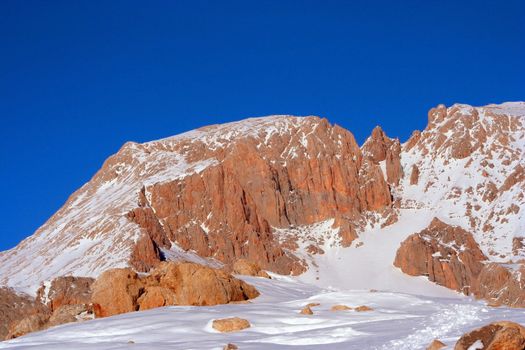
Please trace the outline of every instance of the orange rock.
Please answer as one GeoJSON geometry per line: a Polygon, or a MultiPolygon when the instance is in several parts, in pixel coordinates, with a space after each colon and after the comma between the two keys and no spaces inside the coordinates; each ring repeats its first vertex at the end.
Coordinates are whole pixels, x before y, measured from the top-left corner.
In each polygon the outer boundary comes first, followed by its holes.
{"type": "Polygon", "coordinates": [[[140,296],[144,291],[144,286],[142,282],[134,271],[128,268],[122,268],[118,269],[112,269],[105,272],[92,284],[92,302],[96,304],[95,313],[97,317],[106,317],[138,310],[139,306],[137,302],[140,296]]]}
{"type": "Polygon", "coordinates": [[[27,329],[38,328],[34,325],[40,323],[41,320],[49,318],[50,312],[47,306],[44,305],[37,300],[35,300],[28,295],[19,293],[12,289],[4,287],[0,287],[0,314],[1,318],[0,327],[0,341],[6,339],[9,334],[16,336],[27,333],[27,329]],[[17,326],[20,322],[30,316],[39,314],[43,317],[35,317],[30,320],[26,320],[23,325],[17,326]]]}
{"type": "Polygon", "coordinates": [[[343,311],[352,310],[352,308],[348,306],[344,305],[335,305],[331,307],[331,311],[343,311]]]}
{"type": "Polygon", "coordinates": [[[35,314],[28,316],[19,321],[14,323],[10,328],[9,332],[6,339],[11,339],[19,337],[29,333],[42,330],[46,328],[47,321],[49,320],[49,315],[41,314],[35,314]]]}
{"type": "Polygon", "coordinates": [[[307,306],[302,309],[301,308],[300,314],[305,315],[313,315],[313,312],[309,306],[307,306]]]}
{"type": "Polygon", "coordinates": [[[64,305],[91,304],[91,286],[94,282],[94,278],[66,276],[55,278],[51,283],[48,290],[45,286],[40,287],[37,293],[37,300],[42,303],[46,303],[52,312],[64,305]]]}
{"type": "Polygon", "coordinates": [[[234,344],[230,343],[229,343],[223,347],[223,350],[237,350],[238,348],[238,346],[234,344]]]}
{"type": "Polygon", "coordinates": [[[255,262],[251,262],[245,259],[238,259],[233,266],[233,273],[235,274],[253,276],[268,278],[271,278],[265,271],[261,270],[260,266],[255,262]]]}
{"type": "Polygon", "coordinates": [[[525,327],[513,322],[502,321],[492,323],[478,329],[472,331],[462,336],[455,345],[454,350],[469,350],[473,344],[480,341],[483,345],[483,350],[502,350],[525,349],[525,327]]]}
{"type": "Polygon", "coordinates": [[[412,166],[412,170],[410,178],[410,185],[417,185],[419,180],[419,169],[414,163],[412,166]]]}
{"type": "Polygon", "coordinates": [[[418,276],[422,275],[427,276],[432,281],[449,288],[457,290],[466,294],[470,294],[483,267],[483,263],[486,259],[470,233],[458,227],[448,225],[435,218],[428,227],[421,232],[411,235],[402,243],[396,254],[394,265],[409,275],[418,276]]]}
{"type": "Polygon", "coordinates": [[[234,332],[242,330],[251,327],[251,326],[248,320],[236,317],[220,319],[213,320],[212,327],[216,330],[220,332],[234,332]]]}
{"type": "Polygon", "coordinates": [[[363,305],[364,306],[359,306],[355,308],[355,311],[360,312],[372,311],[374,310],[370,307],[363,305]]]}
{"type": "Polygon", "coordinates": [[[139,306],[140,311],[166,306],[177,305],[177,299],[175,293],[170,289],[165,287],[157,286],[150,286],[145,288],[145,292],[138,298],[137,302],[139,306]]]}
{"type": "Polygon", "coordinates": [[[314,302],[310,303],[309,303],[304,307],[309,307],[309,308],[313,307],[320,306],[320,303],[314,302]]]}
{"type": "Polygon", "coordinates": [[[425,349],[428,350],[438,350],[444,347],[446,347],[446,344],[437,339],[436,339],[431,342],[431,344],[425,349]]]}
{"type": "Polygon", "coordinates": [[[224,271],[193,263],[173,263],[163,262],[151,272],[151,278],[157,281],[158,285],[169,289],[173,291],[178,305],[193,305],[198,306],[224,304],[234,301],[242,301],[254,298],[259,295],[258,291],[252,286],[228,274],[224,271]]]}

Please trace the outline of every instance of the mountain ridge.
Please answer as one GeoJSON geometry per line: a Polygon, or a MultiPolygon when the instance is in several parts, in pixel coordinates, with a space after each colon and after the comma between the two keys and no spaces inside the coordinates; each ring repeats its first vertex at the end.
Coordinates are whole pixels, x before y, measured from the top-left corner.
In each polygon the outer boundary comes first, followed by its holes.
{"type": "MultiPolygon", "coordinates": [[[[265,268],[279,272],[297,274],[313,269],[317,259],[335,246],[348,246],[354,250],[364,231],[397,222],[400,209],[417,210],[436,207],[433,213],[472,231],[483,252],[497,263],[524,258],[522,250],[513,248],[523,232],[523,197],[518,196],[525,183],[518,169],[524,165],[524,130],[525,102],[511,102],[480,107],[457,104],[447,108],[441,105],[431,110],[427,127],[402,143],[383,134],[376,141],[371,135],[360,148],[350,132],[319,117],[269,116],[204,127],[178,135],[141,144],[128,142],[114,155],[107,159],[99,172],[71,196],[61,209],[33,235],[11,250],[0,253],[0,283],[32,292],[44,281],[66,273],[94,277],[109,268],[128,266],[134,253],[139,269],[146,270],[163,258],[187,260],[220,266],[241,257],[259,260],[265,268]],[[201,198],[208,198],[217,184],[229,182],[231,191],[223,192],[225,198],[238,190],[240,200],[247,193],[245,200],[225,216],[236,239],[245,240],[256,247],[255,251],[243,246],[244,240],[230,246],[212,235],[220,230],[224,220],[211,220],[198,207],[199,201],[190,194],[199,187],[201,198]],[[200,222],[178,221],[181,213],[188,217],[201,217],[200,222]],[[379,156],[363,151],[375,141],[379,156]],[[248,221],[238,228],[234,222],[239,217],[248,221]],[[174,193],[186,193],[182,205],[174,193]],[[257,194],[261,190],[266,193],[278,190],[279,195],[257,194]],[[326,234],[314,234],[320,226],[326,234]],[[261,184],[253,185],[253,179],[261,179],[261,184]],[[175,205],[179,211],[176,216],[171,211],[175,205]],[[186,192],[179,192],[185,186],[191,188],[186,192]],[[469,185],[456,186],[458,181],[469,185]],[[506,225],[497,225],[502,219],[506,225]],[[510,202],[516,207],[504,205],[510,202]]],[[[224,213],[224,204],[219,197],[208,212],[224,213]]]]}

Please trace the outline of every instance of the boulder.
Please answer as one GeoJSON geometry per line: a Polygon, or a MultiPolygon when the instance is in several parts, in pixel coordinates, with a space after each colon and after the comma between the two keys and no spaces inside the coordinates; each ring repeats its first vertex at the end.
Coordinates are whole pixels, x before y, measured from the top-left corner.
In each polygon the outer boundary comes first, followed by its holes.
{"type": "Polygon", "coordinates": [[[363,306],[359,306],[354,309],[354,310],[358,312],[362,312],[373,311],[373,309],[372,308],[365,305],[361,305],[363,306]]]}
{"type": "Polygon", "coordinates": [[[10,288],[0,287],[0,340],[6,339],[9,334],[17,336],[25,332],[23,331],[29,329],[40,319],[28,320],[19,326],[18,325],[21,321],[31,315],[42,314],[42,318],[48,318],[50,313],[48,307],[28,295],[16,292],[16,291],[10,288]]]}
{"type": "Polygon", "coordinates": [[[432,341],[426,349],[427,350],[438,350],[444,347],[446,347],[446,344],[437,339],[436,339],[432,341]]]}
{"type": "Polygon", "coordinates": [[[144,285],[135,272],[129,268],[119,268],[106,271],[92,284],[92,301],[95,307],[95,311],[96,317],[106,317],[138,310],[139,306],[137,301],[144,291],[144,285]]]}
{"type": "Polygon", "coordinates": [[[402,242],[396,254],[394,265],[400,268],[403,272],[413,276],[427,276],[429,280],[441,285],[464,293],[468,295],[472,292],[472,286],[476,285],[478,276],[483,268],[483,262],[487,259],[470,233],[459,227],[446,224],[435,217],[428,227],[420,232],[412,235],[402,242]]]}
{"type": "Polygon", "coordinates": [[[259,292],[252,286],[234,277],[222,270],[215,269],[194,263],[178,263],[164,262],[151,272],[150,278],[146,283],[160,286],[168,288],[173,291],[178,305],[184,305],[207,306],[247,300],[259,296],[259,292]]]}
{"type": "Polygon", "coordinates": [[[251,326],[248,320],[236,317],[220,319],[213,320],[212,327],[216,330],[223,333],[228,332],[234,332],[242,330],[251,327],[251,326]]]}
{"type": "Polygon", "coordinates": [[[313,312],[309,306],[307,306],[302,309],[301,308],[300,314],[305,315],[313,315],[313,312]]]}
{"type": "Polygon", "coordinates": [[[141,311],[159,307],[168,306],[177,304],[177,300],[175,292],[169,288],[160,286],[149,286],[145,288],[145,292],[138,298],[139,310],[141,311]]]}
{"type": "Polygon", "coordinates": [[[91,286],[94,282],[94,278],[67,276],[63,276],[53,280],[48,284],[42,285],[37,292],[37,300],[43,304],[46,304],[52,312],[64,305],[70,305],[87,304],[91,303],[91,286]]]}
{"type": "Polygon", "coordinates": [[[512,322],[503,321],[492,323],[465,334],[458,340],[453,350],[467,350],[472,349],[495,350],[514,350],[525,349],[525,328],[519,324],[512,322]]]}
{"type": "Polygon", "coordinates": [[[19,337],[29,333],[42,330],[47,328],[47,323],[49,319],[49,315],[37,313],[26,317],[12,324],[7,335],[6,339],[11,339],[19,337]]]}
{"type": "Polygon", "coordinates": [[[343,311],[352,310],[352,308],[348,306],[344,305],[335,305],[331,307],[331,311],[343,311]]]}
{"type": "Polygon", "coordinates": [[[260,266],[255,262],[248,261],[247,259],[237,259],[233,266],[233,273],[235,274],[253,276],[259,277],[270,278],[270,277],[265,271],[261,270],[260,266]]]}

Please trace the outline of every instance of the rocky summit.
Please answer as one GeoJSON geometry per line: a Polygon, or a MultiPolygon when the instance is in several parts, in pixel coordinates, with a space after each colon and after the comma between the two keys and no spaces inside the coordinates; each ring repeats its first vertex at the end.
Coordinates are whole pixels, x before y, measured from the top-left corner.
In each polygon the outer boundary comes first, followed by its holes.
{"type": "MultiPolygon", "coordinates": [[[[525,307],[525,295],[522,287],[525,256],[525,102],[511,102],[481,107],[457,104],[447,108],[443,104],[429,110],[427,127],[404,142],[389,136],[378,126],[360,147],[351,132],[320,117],[270,116],[205,127],[168,138],[141,144],[128,142],[116,154],[108,158],[91,180],[70,196],[65,205],[39,229],[13,249],[0,253],[0,298],[22,304],[23,315],[10,314],[7,306],[1,310],[18,326],[13,336],[41,326],[55,315],[89,313],[97,317],[172,305],[213,305],[244,301],[260,294],[254,288],[229,274],[265,277],[288,275],[323,286],[331,275],[331,281],[349,281],[351,287],[391,288],[390,276],[417,276],[449,289],[488,300],[491,304],[525,307]],[[383,279],[373,285],[374,277],[383,279]]],[[[10,332],[9,325],[0,325],[1,336],[10,332]]]]}

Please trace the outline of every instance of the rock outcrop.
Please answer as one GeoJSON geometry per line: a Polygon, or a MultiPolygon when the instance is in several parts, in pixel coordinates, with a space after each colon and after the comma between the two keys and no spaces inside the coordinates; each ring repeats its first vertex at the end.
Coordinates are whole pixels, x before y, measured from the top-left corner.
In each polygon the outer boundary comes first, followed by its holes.
{"type": "Polygon", "coordinates": [[[139,310],[138,299],[144,293],[145,287],[143,282],[139,277],[136,272],[128,268],[121,268],[119,269],[112,269],[105,272],[92,284],[92,301],[95,307],[95,311],[96,317],[105,317],[139,310]]]}
{"type": "Polygon", "coordinates": [[[476,289],[476,296],[488,300],[491,305],[507,305],[513,307],[525,307],[525,290],[523,287],[525,284],[525,266],[522,264],[510,264],[488,263],[482,269],[478,277],[478,283],[476,289]]]}
{"type": "Polygon", "coordinates": [[[53,311],[65,305],[78,305],[91,303],[91,286],[94,280],[93,278],[81,277],[65,276],[56,278],[48,284],[44,284],[37,292],[37,300],[41,303],[47,305],[51,311],[53,311]]]}
{"type": "Polygon", "coordinates": [[[373,131],[371,135],[363,145],[362,150],[365,157],[371,160],[375,164],[385,161],[385,165],[386,175],[388,183],[394,186],[398,186],[401,179],[404,175],[403,168],[401,164],[401,145],[399,139],[390,139],[378,125],[373,131]]]}
{"type": "Polygon", "coordinates": [[[232,271],[234,274],[245,275],[258,277],[271,278],[264,270],[261,270],[260,266],[255,262],[251,262],[245,259],[239,259],[233,264],[232,271]]]}
{"type": "Polygon", "coordinates": [[[481,251],[470,233],[459,227],[447,225],[435,217],[428,227],[422,231],[412,235],[402,242],[397,252],[394,265],[400,268],[404,273],[414,276],[428,276],[429,280],[448,288],[456,290],[468,295],[477,284],[477,279],[483,267],[483,262],[487,259],[481,251]]]}
{"type": "Polygon", "coordinates": [[[93,291],[92,302],[97,317],[105,317],[135,311],[171,305],[186,305],[201,306],[223,304],[248,300],[256,297],[260,294],[254,287],[232,276],[224,271],[193,263],[184,263],[162,262],[148,275],[140,277],[130,269],[113,269],[102,274],[95,282],[92,287],[93,291]]]}
{"type": "Polygon", "coordinates": [[[41,319],[34,315],[44,315],[40,318],[49,318],[49,311],[47,307],[28,295],[18,293],[12,289],[8,288],[0,288],[0,340],[6,339],[8,336],[11,337],[15,334],[21,333],[22,328],[30,328],[41,319]],[[33,322],[27,322],[18,328],[15,326],[28,316],[35,316],[33,322]]]}
{"type": "Polygon", "coordinates": [[[446,344],[445,344],[439,340],[436,339],[432,341],[426,349],[427,350],[438,350],[443,348],[446,347],[446,344]]]}
{"type": "Polygon", "coordinates": [[[467,350],[472,349],[495,350],[502,350],[525,349],[525,328],[517,323],[503,321],[492,323],[478,329],[472,331],[462,336],[455,345],[454,350],[467,350]]]}

